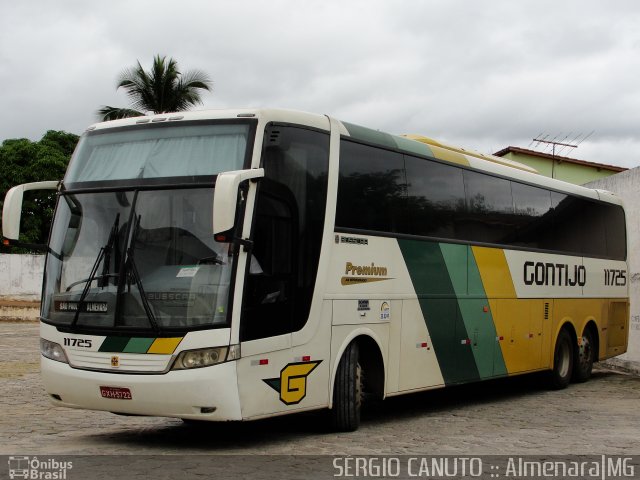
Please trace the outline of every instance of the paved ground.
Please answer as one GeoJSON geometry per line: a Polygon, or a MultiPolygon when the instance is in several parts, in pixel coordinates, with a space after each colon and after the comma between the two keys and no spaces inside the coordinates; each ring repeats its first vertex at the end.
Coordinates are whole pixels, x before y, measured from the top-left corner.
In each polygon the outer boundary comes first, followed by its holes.
{"type": "Polygon", "coordinates": [[[640,378],[598,368],[592,380],[585,384],[576,384],[563,391],[547,391],[538,378],[529,376],[389,399],[365,412],[361,428],[355,433],[338,434],[327,431],[321,414],[306,414],[250,423],[210,424],[205,428],[187,426],[177,420],[158,418],[124,417],[105,413],[56,408],[47,402],[39,376],[38,324],[0,323],[0,454],[10,455],[81,454],[237,454],[426,455],[445,454],[462,455],[498,454],[511,455],[542,454],[601,454],[624,455],[640,454],[640,378]]]}

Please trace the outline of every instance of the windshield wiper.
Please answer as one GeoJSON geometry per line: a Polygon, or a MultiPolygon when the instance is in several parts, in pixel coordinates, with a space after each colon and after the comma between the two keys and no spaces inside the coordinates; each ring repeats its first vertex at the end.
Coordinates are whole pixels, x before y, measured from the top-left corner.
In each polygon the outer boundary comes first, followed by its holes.
{"type": "MultiPolygon", "coordinates": [[[[72,283],[67,287],[65,291],[68,292],[75,286],[81,284],[90,283],[89,281],[101,280],[107,278],[115,278],[119,277],[119,274],[113,273],[109,273],[105,274],[98,275],[86,278],[72,283]]],[[[99,283],[98,287],[103,287],[106,285],[102,285],[99,283]]],[[[106,258],[105,261],[106,263],[106,258]]]]}
{"type": "Polygon", "coordinates": [[[133,279],[139,291],[144,310],[153,329],[158,333],[161,331],[156,318],[152,310],[146,295],[139,272],[134,259],[134,253],[135,249],[134,245],[137,237],[141,218],[141,214],[134,217],[133,230],[127,251],[127,259],[125,265],[125,269],[133,279]]]}
{"type": "Polygon", "coordinates": [[[110,274],[109,270],[111,262],[111,253],[115,244],[115,253],[114,266],[119,264],[120,251],[119,244],[116,240],[118,235],[120,213],[118,213],[110,233],[109,240],[104,249],[104,257],[102,273],[98,278],[98,287],[104,287],[108,285],[108,277],[118,277],[118,274],[110,274]]]}
{"type": "MultiPolygon", "coordinates": [[[[85,283],[84,287],[78,302],[74,318],[70,325],[72,328],[76,325],[85,300],[89,292],[90,288],[92,282],[97,279],[96,275],[100,262],[104,259],[106,264],[103,268],[103,274],[99,277],[118,276],[117,274],[108,274],[108,268],[107,259],[110,259],[110,254],[113,244],[116,240],[119,223],[120,213],[118,213],[113,223],[107,243],[101,248],[92,267],[89,277],[83,280],[73,283],[67,290],[73,286],[78,284],[85,283]]],[[[102,288],[104,285],[99,284],[102,288]]]]}

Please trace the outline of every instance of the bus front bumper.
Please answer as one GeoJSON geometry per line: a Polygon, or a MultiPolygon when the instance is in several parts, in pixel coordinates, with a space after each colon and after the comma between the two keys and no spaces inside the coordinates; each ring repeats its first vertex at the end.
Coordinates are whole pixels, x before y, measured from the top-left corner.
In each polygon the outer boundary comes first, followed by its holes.
{"type": "Polygon", "coordinates": [[[174,417],[188,419],[217,421],[242,420],[238,391],[235,361],[203,368],[173,371],[161,375],[145,374],[116,374],[76,369],[72,368],[67,364],[41,357],[41,371],[45,389],[54,405],[75,408],[107,411],[126,414],[174,417]],[[116,389],[129,389],[131,399],[103,398],[100,387],[116,389]]]}

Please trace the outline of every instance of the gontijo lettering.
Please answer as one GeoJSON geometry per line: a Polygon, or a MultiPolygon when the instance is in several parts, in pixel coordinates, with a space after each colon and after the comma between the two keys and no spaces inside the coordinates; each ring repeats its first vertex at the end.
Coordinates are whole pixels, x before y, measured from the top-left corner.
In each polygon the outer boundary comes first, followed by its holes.
{"type": "Polygon", "coordinates": [[[571,266],[567,264],[526,261],[524,264],[524,284],[529,285],[562,286],[584,286],[586,283],[586,268],[582,265],[575,265],[571,266]]]}

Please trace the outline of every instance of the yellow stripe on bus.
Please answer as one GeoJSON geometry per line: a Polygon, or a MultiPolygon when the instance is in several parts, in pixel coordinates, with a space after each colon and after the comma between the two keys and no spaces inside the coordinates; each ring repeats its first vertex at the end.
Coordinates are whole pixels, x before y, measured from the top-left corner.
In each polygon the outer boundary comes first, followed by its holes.
{"type": "Polygon", "coordinates": [[[487,298],[491,299],[502,298],[516,298],[516,293],[515,289],[505,255],[503,249],[493,248],[489,248],[473,246],[472,250],[478,266],[487,298]]]}
{"type": "Polygon", "coordinates": [[[436,158],[442,160],[460,165],[469,166],[469,162],[466,156],[460,153],[435,146],[431,146],[431,150],[436,158]]]}
{"type": "Polygon", "coordinates": [[[503,249],[479,247],[473,246],[472,250],[475,258],[490,307],[497,335],[496,341],[500,346],[507,371],[511,373],[522,370],[521,354],[512,345],[515,335],[514,321],[528,306],[524,300],[516,301],[517,295],[503,249]]]}
{"type": "Polygon", "coordinates": [[[152,345],[150,347],[147,352],[149,354],[172,354],[175,350],[181,341],[183,337],[172,338],[156,338],[152,345]]]}

